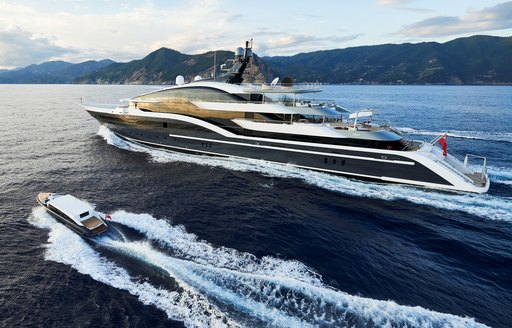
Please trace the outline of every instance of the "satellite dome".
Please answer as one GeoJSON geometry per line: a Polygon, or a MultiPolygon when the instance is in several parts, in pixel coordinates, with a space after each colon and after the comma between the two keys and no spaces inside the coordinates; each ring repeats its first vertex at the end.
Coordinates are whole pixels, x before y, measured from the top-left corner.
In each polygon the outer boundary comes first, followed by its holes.
{"type": "Polygon", "coordinates": [[[235,52],[235,56],[243,56],[244,54],[244,49],[240,47],[236,48],[235,52]]]}
{"type": "Polygon", "coordinates": [[[176,78],[176,85],[183,85],[184,83],[184,77],[182,75],[178,75],[176,78]]]}
{"type": "Polygon", "coordinates": [[[194,81],[198,81],[202,80],[202,77],[200,75],[196,75],[198,76],[195,76],[194,81]]]}

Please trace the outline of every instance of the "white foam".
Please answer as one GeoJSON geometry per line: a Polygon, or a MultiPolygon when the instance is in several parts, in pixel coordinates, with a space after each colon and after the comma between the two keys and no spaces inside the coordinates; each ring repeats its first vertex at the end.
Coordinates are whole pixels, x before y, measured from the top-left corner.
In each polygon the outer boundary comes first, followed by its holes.
{"type": "Polygon", "coordinates": [[[33,210],[34,217],[30,222],[36,226],[45,229],[49,229],[49,235],[45,259],[69,265],[81,273],[87,275],[100,282],[118,289],[126,290],[131,294],[137,296],[142,303],[148,305],[153,305],[165,311],[168,317],[175,320],[184,321],[187,326],[194,327],[221,327],[227,324],[236,326],[235,322],[226,319],[223,314],[197,294],[186,290],[180,293],[155,287],[148,283],[134,280],[125,269],[104,258],[87,244],[83,239],[63,225],[55,221],[41,206],[33,210]]]}
{"type": "Polygon", "coordinates": [[[431,206],[450,210],[461,211],[489,219],[498,220],[512,221],[512,202],[508,199],[502,197],[488,195],[447,193],[439,192],[401,185],[369,183],[297,168],[290,165],[271,163],[259,160],[224,158],[178,153],[149,147],[125,141],[106,128],[102,126],[99,133],[109,143],[123,149],[148,153],[155,162],[184,162],[217,167],[222,167],[232,170],[257,172],[269,176],[283,178],[295,178],[300,179],[310,184],[333,191],[353,196],[389,200],[406,200],[416,204],[431,206]]]}
{"type": "Polygon", "coordinates": [[[197,240],[196,236],[186,232],[182,226],[174,227],[165,221],[157,219],[147,214],[136,214],[119,211],[111,214],[113,221],[126,225],[143,233],[150,239],[167,247],[184,259],[171,258],[139,244],[127,246],[117,242],[119,247],[128,247],[131,252],[143,254],[147,261],[165,268],[169,272],[202,292],[231,303],[251,314],[278,326],[332,325],[339,326],[351,315],[368,323],[373,322],[376,326],[395,325],[404,325],[428,327],[440,325],[447,326],[479,326],[473,319],[438,313],[419,307],[402,306],[390,301],[380,301],[347,294],[324,285],[319,276],[299,262],[268,258],[259,261],[255,256],[224,247],[217,248],[204,241],[197,240]],[[297,322],[293,316],[302,318],[303,322],[297,322]]]}
{"type": "Polygon", "coordinates": [[[298,261],[286,261],[272,257],[266,256],[260,259],[251,254],[224,247],[213,247],[209,243],[198,240],[196,235],[187,233],[183,226],[171,226],[166,221],[157,219],[148,214],[140,214],[128,213],[124,211],[118,211],[111,214],[111,220],[125,225],[141,232],[150,239],[158,242],[162,245],[172,248],[174,254],[178,257],[190,260],[200,264],[214,266],[218,268],[225,268],[242,272],[249,272],[253,274],[265,275],[272,274],[277,277],[290,278],[301,281],[311,285],[322,286],[322,282],[321,277],[309,268],[298,261]]]}
{"type": "Polygon", "coordinates": [[[466,139],[486,140],[491,141],[499,141],[512,142],[512,133],[503,132],[481,131],[460,131],[456,130],[438,131],[420,130],[412,128],[404,127],[400,127],[399,130],[406,133],[416,135],[437,136],[446,134],[450,137],[466,139]]]}
{"type": "Polygon", "coordinates": [[[274,260],[280,265],[269,265],[270,261],[260,261],[252,255],[227,248],[216,248],[204,241],[198,241],[196,236],[187,233],[183,227],[174,227],[162,220],[158,220],[146,214],[139,215],[118,211],[111,216],[115,222],[128,225],[173,250],[177,248],[180,258],[174,257],[153,248],[148,241],[126,243],[112,240],[106,237],[97,240],[101,245],[165,270],[175,279],[184,291],[179,293],[155,287],[146,282],[135,281],[125,270],[103,257],[77,235],[55,221],[40,208],[34,209],[31,224],[50,230],[45,259],[70,265],[81,273],[110,286],[125,290],[136,296],[145,304],[152,304],[165,311],[170,318],[184,321],[188,327],[234,327],[238,324],[231,316],[240,317],[240,315],[223,313],[212,302],[221,302],[249,317],[263,321],[272,327],[342,326],[352,319],[359,323],[377,326],[452,327],[485,327],[471,319],[435,312],[419,307],[401,306],[392,301],[383,301],[355,296],[325,286],[314,272],[304,270],[305,266],[297,261],[274,260]]]}
{"type": "Polygon", "coordinates": [[[142,242],[127,243],[116,241],[110,241],[104,245],[123,251],[126,254],[148,263],[166,270],[179,283],[180,287],[185,287],[189,290],[193,290],[234,305],[240,310],[260,319],[271,322],[275,325],[281,327],[308,326],[308,323],[292,317],[268,307],[252,299],[239,294],[239,288],[234,289],[230,284],[218,284],[213,277],[229,276],[231,278],[240,274],[237,272],[199,264],[192,261],[174,258],[157,251],[151,247],[148,243],[142,242]]]}
{"type": "Polygon", "coordinates": [[[488,167],[488,171],[491,181],[492,181],[504,184],[511,185],[512,187],[512,168],[508,167],[502,167],[490,166],[488,167]]]}

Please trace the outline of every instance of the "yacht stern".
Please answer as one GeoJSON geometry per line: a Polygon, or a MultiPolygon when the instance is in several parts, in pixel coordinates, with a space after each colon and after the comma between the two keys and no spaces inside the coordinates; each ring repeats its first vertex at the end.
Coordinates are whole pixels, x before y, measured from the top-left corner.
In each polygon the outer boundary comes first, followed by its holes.
{"type": "Polygon", "coordinates": [[[490,181],[487,172],[487,160],[485,157],[472,154],[468,154],[462,156],[453,151],[446,151],[434,145],[437,138],[432,143],[423,142],[417,151],[431,160],[436,164],[444,169],[438,171],[443,173],[443,177],[453,185],[452,189],[462,191],[477,193],[486,193],[490,185],[490,181]],[[477,161],[481,164],[475,163],[477,161]]]}

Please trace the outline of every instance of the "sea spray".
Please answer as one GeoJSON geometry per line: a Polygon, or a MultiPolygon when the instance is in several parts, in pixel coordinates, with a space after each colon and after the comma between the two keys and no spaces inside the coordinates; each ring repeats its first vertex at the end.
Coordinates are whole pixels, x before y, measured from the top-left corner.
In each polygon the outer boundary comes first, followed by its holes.
{"type": "Polygon", "coordinates": [[[182,321],[189,327],[214,327],[237,326],[236,322],[225,317],[222,313],[193,291],[185,290],[181,292],[171,291],[153,286],[147,282],[136,280],[123,268],[103,257],[79,236],[55,220],[40,207],[34,209],[31,223],[40,228],[49,229],[49,237],[46,245],[45,259],[69,265],[82,274],[88,275],[95,280],[118,289],[125,290],[139,299],[143,304],[156,306],[165,312],[170,319],[182,321]]]}
{"type": "Polygon", "coordinates": [[[406,127],[399,128],[399,130],[406,133],[414,135],[432,136],[434,137],[445,134],[449,137],[464,139],[470,139],[490,141],[497,141],[508,142],[512,143],[512,133],[503,132],[481,131],[460,131],[456,130],[438,131],[423,130],[410,128],[406,127]]]}
{"type": "Polygon", "coordinates": [[[416,204],[463,212],[493,220],[512,221],[512,202],[507,198],[485,194],[453,193],[441,192],[403,185],[365,182],[313,171],[296,168],[291,165],[272,163],[260,160],[229,158],[222,158],[180,153],[147,147],[142,145],[126,141],[118,137],[106,127],[101,126],[98,133],[110,144],[120,148],[149,154],[154,162],[184,162],[215,167],[220,167],[237,171],[256,172],[273,177],[299,179],[309,184],[351,196],[376,198],[389,201],[396,200],[405,200],[416,204]]]}
{"type": "Polygon", "coordinates": [[[486,327],[471,319],[435,312],[419,307],[401,306],[392,301],[383,301],[355,296],[333,289],[323,284],[313,272],[303,271],[304,265],[296,261],[291,261],[286,265],[269,267],[264,263],[253,262],[251,266],[244,265],[242,269],[219,267],[208,262],[198,264],[195,243],[206,245],[215,255],[226,257],[224,262],[245,263],[247,258],[256,259],[253,255],[226,248],[216,248],[205,241],[199,241],[194,235],[147,214],[140,215],[119,211],[112,215],[113,221],[138,230],[153,240],[172,247],[176,238],[181,238],[183,242],[189,241],[192,254],[186,259],[175,258],[154,248],[148,241],[128,242],[113,241],[107,237],[98,239],[100,246],[110,248],[147,264],[163,268],[179,282],[182,292],[169,291],[135,279],[123,268],[102,256],[80,237],[53,219],[41,208],[35,208],[30,222],[39,228],[50,229],[45,259],[70,265],[79,272],[107,285],[125,290],[138,297],[142,303],[154,305],[165,311],[170,318],[183,321],[187,327],[231,327],[239,325],[233,317],[241,317],[232,311],[241,311],[245,317],[244,323],[250,325],[256,322],[278,327],[298,326],[303,327],[332,325],[336,326],[360,324],[365,325],[419,327],[486,327]],[[231,304],[228,311],[222,312],[214,303],[219,301],[231,304]],[[286,276],[293,266],[300,267],[293,276],[286,276]],[[172,234],[162,237],[158,231],[162,229],[172,234]],[[303,272],[308,278],[302,280],[297,272],[303,272]],[[145,220],[134,220],[138,215],[145,220]],[[244,260],[236,259],[241,255],[244,260]],[[314,283],[309,283],[312,276],[314,283]]]}
{"type": "Polygon", "coordinates": [[[146,235],[149,239],[167,247],[184,259],[178,259],[170,257],[140,244],[123,245],[118,242],[118,247],[126,247],[132,252],[141,252],[146,260],[165,268],[172,274],[177,275],[205,295],[231,303],[251,315],[279,326],[293,326],[297,323],[295,318],[301,318],[300,327],[307,324],[318,325],[342,325],[348,322],[357,322],[374,323],[380,326],[390,325],[419,326],[429,327],[434,326],[479,326],[474,320],[435,312],[419,307],[402,306],[390,301],[380,301],[351,295],[331,288],[323,283],[318,275],[298,261],[289,261],[267,257],[267,260],[261,260],[250,254],[223,247],[215,247],[189,233],[181,226],[176,227],[163,220],[159,220],[147,214],[137,214],[119,211],[112,214],[113,221],[130,227],[146,235]]]}

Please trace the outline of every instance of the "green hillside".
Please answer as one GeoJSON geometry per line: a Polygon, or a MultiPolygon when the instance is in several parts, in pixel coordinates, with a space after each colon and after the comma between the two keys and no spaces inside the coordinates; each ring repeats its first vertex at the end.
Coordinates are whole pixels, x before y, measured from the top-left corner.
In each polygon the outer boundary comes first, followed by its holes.
{"type": "Polygon", "coordinates": [[[34,64],[20,69],[10,70],[5,70],[0,73],[0,83],[16,83],[20,84],[27,83],[43,83],[47,84],[62,83],[72,83],[76,78],[85,74],[107,66],[113,63],[113,61],[106,59],[108,60],[96,61],[88,61],[76,64],[74,64],[62,61],[52,61],[43,63],[38,65],[34,64]]]}
{"type": "Polygon", "coordinates": [[[294,56],[284,57],[263,57],[270,69],[280,76],[292,76],[297,81],[317,81],[327,83],[373,83],[392,84],[396,83],[417,84],[483,84],[512,83],[512,67],[509,62],[512,57],[512,37],[472,36],[474,37],[462,38],[441,44],[434,42],[411,44],[391,44],[357,47],[298,54],[294,56]]]}
{"type": "MultiPolygon", "coordinates": [[[[244,76],[246,82],[269,82],[275,77],[291,77],[298,82],[303,82],[381,84],[512,84],[512,66],[509,61],[512,56],[512,37],[474,36],[441,43],[433,42],[377,45],[318,51],[290,56],[259,57],[255,55],[244,76]]],[[[197,75],[204,77],[212,77],[214,58],[216,53],[217,75],[221,74],[219,66],[235,55],[230,51],[213,51],[196,55],[183,54],[175,50],[164,48],[160,48],[141,59],[125,63],[115,63],[109,60],[84,62],[79,64],[74,64],[58,61],[28,66],[21,69],[0,71],[0,83],[78,83],[101,84],[173,84],[177,75],[184,75],[186,82],[191,80],[197,75]]]]}
{"type": "MultiPolygon", "coordinates": [[[[91,83],[114,84],[170,84],[174,82],[177,75],[182,75],[189,79],[197,75],[210,75],[213,70],[214,56],[214,52],[209,52],[198,55],[187,55],[171,49],[165,48],[160,48],[147,56],[140,60],[136,60],[126,63],[116,63],[102,69],[83,76],[75,80],[75,83],[91,83]]],[[[228,51],[216,51],[217,63],[224,63],[228,58],[232,58],[233,53],[228,51]]]]}

